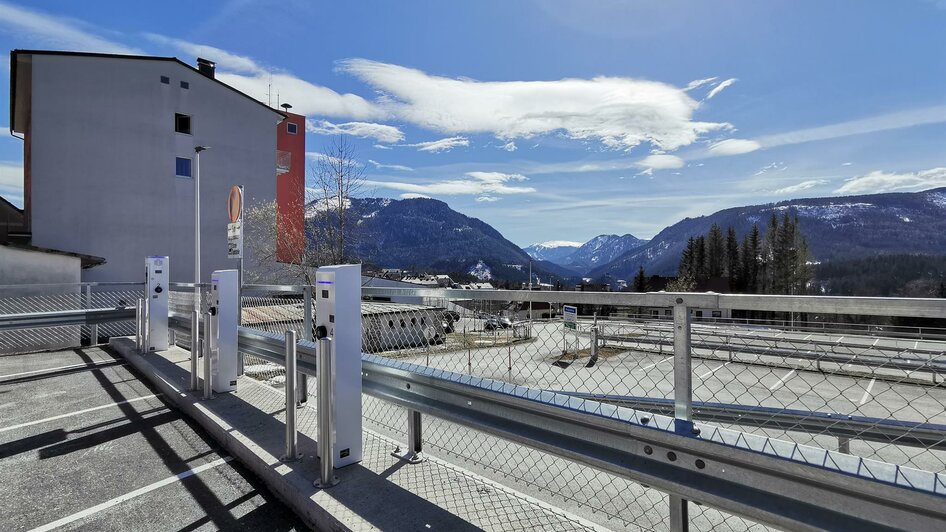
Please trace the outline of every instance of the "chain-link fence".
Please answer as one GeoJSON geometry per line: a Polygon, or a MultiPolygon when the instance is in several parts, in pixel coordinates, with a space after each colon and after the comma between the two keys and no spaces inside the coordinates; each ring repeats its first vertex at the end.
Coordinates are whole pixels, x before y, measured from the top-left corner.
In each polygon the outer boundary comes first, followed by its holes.
{"type": "MultiPolygon", "coordinates": [[[[11,285],[0,286],[0,314],[4,315],[51,312],[88,309],[134,308],[138,299],[143,297],[143,283],[71,283],[69,284],[11,285]]],[[[112,336],[125,336],[135,333],[135,322],[130,320],[98,324],[94,326],[77,326],[49,327],[0,331],[0,354],[17,353],[74,347],[105,342],[112,336]]]]}

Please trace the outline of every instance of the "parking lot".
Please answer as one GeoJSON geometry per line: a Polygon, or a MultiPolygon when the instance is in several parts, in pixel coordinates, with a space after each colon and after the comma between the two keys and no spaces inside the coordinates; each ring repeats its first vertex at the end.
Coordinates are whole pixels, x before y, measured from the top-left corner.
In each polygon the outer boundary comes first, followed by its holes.
{"type": "Polygon", "coordinates": [[[102,348],[81,349],[0,356],[0,480],[3,487],[4,512],[0,513],[0,530],[102,529],[121,530],[302,530],[304,525],[204,433],[168,405],[111,352],[102,348]]]}

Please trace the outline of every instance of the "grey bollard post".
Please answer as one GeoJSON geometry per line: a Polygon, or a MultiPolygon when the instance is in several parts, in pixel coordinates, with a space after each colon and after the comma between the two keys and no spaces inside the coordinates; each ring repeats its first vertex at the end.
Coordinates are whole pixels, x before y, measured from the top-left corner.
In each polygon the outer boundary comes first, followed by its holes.
{"type": "Polygon", "coordinates": [[[143,351],[147,352],[150,347],[150,300],[145,297],[143,304],[143,327],[142,325],[143,333],[143,351]]]}
{"type": "Polygon", "coordinates": [[[297,367],[296,363],[297,357],[297,332],[289,329],[285,334],[285,369],[286,373],[285,386],[285,453],[281,460],[286,461],[293,461],[299,458],[297,447],[298,436],[296,426],[297,367]]]}
{"type": "Polygon", "coordinates": [[[320,458],[320,480],[314,483],[314,487],[327,488],[336,485],[338,480],[334,475],[335,431],[334,421],[335,383],[333,350],[331,337],[320,338],[317,367],[318,383],[317,397],[318,403],[318,443],[320,458]]]}
{"type": "Polygon", "coordinates": [[[208,312],[203,315],[204,336],[203,347],[203,399],[212,399],[212,350],[213,346],[212,341],[213,337],[212,322],[212,315],[208,312]]]}
{"type": "Polygon", "coordinates": [[[200,353],[199,330],[199,312],[193,309],[191,319],[191,348],[190,371],[191,375],[190,386],[191,391],[198,391],[200,387],[198,371],[198,361],[200,353]]]}
{"type": "MultiPolygon", "coordinates": [[[[673,310],[674,327],[673,331],[674,347],[674,429],[676,433],[691,436],[695,433],[692,423],[692,364],[691,341],[691,319],[687,305],[683,298],[676,298],[673,310]]],[[[674,532],[683,532],[689,529],[688,501],[680,496],[671,494],[669,498],[670,510],[670,529],[674,532]]]]}
{"type": "Polygon", "coordinates": [[[144,298],[138,298],[136,305],[136,350],[140,352],[143,348],[144,343],[143,334],[144,303],[144,298]]]}
{"type": "MultiPolygon", "coordinates": [[[[91,284],[84,286],[85,290],[84,307],[86,309],[91,309],[93,305],[92,292],[92,285],[91,284]]],[[[98,345],[98,324],[93,324],[89,326],[90,336],[90,345],[98,345]]]]}

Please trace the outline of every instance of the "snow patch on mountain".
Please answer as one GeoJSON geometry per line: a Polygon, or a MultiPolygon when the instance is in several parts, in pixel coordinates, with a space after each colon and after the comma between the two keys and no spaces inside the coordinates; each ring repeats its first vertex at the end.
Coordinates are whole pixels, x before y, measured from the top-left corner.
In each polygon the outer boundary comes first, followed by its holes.
{"type": "Polygon", "coordinates": [[[491,270],[487,264],[485,264],[483,260],[480,260],[467,272],[481,281],[488,281],[493,279],[493,275],[491,270]]]}
{"type": "Polygon", "coordinates": [[[548,249],[552,249],[564,247],[569,247],[578,248],[583,244],[580,242],[569,241],[563,240],[552,240],[546,242],[538,243],[529,247],[535,248],[548,249]]]}

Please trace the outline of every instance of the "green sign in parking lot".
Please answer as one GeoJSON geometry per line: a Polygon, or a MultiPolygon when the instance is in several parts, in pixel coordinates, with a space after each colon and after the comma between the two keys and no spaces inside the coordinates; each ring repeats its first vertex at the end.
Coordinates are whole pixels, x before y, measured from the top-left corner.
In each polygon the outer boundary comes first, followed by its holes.
{"type": "Polygon", "coordinates": [[[569,329],[577,330],[577,307],[565,305],[563,306],[564,326],[569,329]]]}

